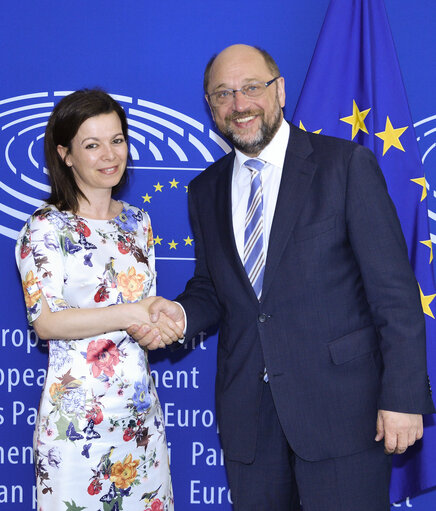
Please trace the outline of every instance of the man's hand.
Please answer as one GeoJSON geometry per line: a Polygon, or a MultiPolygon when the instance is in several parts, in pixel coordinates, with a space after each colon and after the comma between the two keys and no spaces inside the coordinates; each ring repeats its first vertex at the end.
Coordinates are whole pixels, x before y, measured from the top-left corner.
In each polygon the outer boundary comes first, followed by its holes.
{"type": "Polygon", "coordinates": [[[377,441],[384,439],[386,454],[400,454],[405,452],[408,447],[413,445],[415,441],[421,439],[423,435],[423,422],[422,415],[416,414],[401,413],[397,412],[383,410],[379,410],[377,418],[377,433],[375,439],[377,441]]]}
{"type": "Polygon", "coordinates": [[[184,311],[181,305],[175,302],[166,299],[162,297],[156,297],[150,305],[148,309],[151,321],[154,323],[158,322],[160,318],[160,313],[164,313],[167,317],[174,321],[179,328],[181,328],[182,333],[185,328],[185,316],[184,311]]]}
{"type": "Polygon", "coordinates": [[[163,347],[183,338],[183,333],[185,326],[185,321],[184,312],[181,306],[173,302],[160,297],[156,298],[151,301],[149,296],[147,303],[151,324],[145,323],[141,325],[135,324],[131,325],[127,330],[128,334],[132,336],[141,346],[145,347],[149,350],[152,350],[163,347]]]}

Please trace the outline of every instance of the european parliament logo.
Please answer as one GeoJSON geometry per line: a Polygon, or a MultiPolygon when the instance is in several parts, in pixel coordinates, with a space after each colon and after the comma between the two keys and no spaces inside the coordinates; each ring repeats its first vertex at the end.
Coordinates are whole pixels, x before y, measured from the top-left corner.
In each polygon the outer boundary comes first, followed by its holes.
{"type": "MultiPolygon", "coordinates": [[[[185,258],[193,255],[193,242],[187,218],[186,197],[188,183],[202,170],[229,151],[230,147],[224,139],[192,117],[165,106],[145,100],[117,94],[111,94],[125,109],[129,124],[130,152],[134,165],[130,172],[130,185],[122,197],[150,213],[153,225],[156,247],[156,255],[161,258],[185,258]]],[[[56,91],[52,92],[39,92],[7,98],[0,100],[0,149],[1,153],[0,192],[0,234],[15,240],[19,231],[30,214],[48,197],[50,190],[46,169],[43,162],[43,137],[48,118],[56,102],[72,91],[56,91]]]]}
{"type": "Polygon", "coordinates": [[[425,171],[426,183],[428,195],[428,210],[430,234],[432,243],[436,244],[436,114],[414,123],[415,130],[425,171]]]}

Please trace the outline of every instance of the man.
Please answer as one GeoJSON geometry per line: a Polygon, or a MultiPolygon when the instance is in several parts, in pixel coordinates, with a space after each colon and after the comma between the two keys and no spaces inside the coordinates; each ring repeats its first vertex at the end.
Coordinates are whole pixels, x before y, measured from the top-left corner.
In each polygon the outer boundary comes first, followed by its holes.
{"type": "MultiPolygon", "coordinates": [[[[305,511],[388,511],[391,458],[387,453],[400,453],[422,436],[422,414],[434,412],[426,371],[424,321],[417,287],[396,213],[377,162],[370,151],[349,141],[304,132],[282,120],[285,97],[284,80],[272,58],[264,51],[243,44],[227,47],[207,65],[204,81],[205,95],[218,130],[231,141],[236,149],[216,162],[189,184],[189,206],[196,247],[196,271],[176,303],[158,298],[149,309],[156,317],[161,311],[186,328],[186,339],[215,323],[220,325],[216,387],[217,418],[235,510],[263,510],[286,511],[300,509],[300,500],[305,511]]],[[[148,327],[132,330],[136,338],[154,348],[160,341],[148,327]]]]}

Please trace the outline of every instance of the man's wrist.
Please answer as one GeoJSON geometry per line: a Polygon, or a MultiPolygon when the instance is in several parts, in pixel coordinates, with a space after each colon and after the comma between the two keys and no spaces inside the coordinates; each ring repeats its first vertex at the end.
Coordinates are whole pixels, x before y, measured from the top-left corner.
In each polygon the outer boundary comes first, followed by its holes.
{"type": "Polygon", "coordinates": [[[175,301],[173,302],[178,305],[179,305],[183,312],[184,316],[184,323],[183,338],[179,339],[178,342],[180,343],[184,343],[185,341],[185,336],[187,329],[187,316],[184,308],[179,302],[175,301]]]}

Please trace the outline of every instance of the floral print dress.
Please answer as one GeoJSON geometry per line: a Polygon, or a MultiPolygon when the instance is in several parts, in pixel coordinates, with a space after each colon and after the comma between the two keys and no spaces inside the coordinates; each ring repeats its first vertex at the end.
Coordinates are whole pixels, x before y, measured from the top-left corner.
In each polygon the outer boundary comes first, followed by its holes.
{"type": "MultiPolygon", "coordinates": [[[[122,330],[84,339],[49,341],[49,364],[40,404],[34,439],[35,464],[37,481],[38,511],[84,510],[101,511],[170,511],[174,509],[167,447],[162,412],[148,364],[146,352],[122,330]]],[[[40,314],[43,294],[52,312],[68,308],[106,307],[114,304],[133,302],[155,293],[154,247],[149,217],[139,209],[123,203],[123,212],[112,220],[93,220],[57,210],[54,206],[44,205],[30,217],[19,235],[16,250],[16,258],[22,280],[28,319],[31,324],[40,314]]]]}

